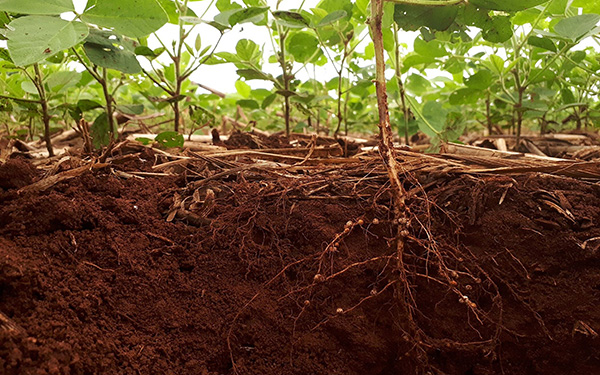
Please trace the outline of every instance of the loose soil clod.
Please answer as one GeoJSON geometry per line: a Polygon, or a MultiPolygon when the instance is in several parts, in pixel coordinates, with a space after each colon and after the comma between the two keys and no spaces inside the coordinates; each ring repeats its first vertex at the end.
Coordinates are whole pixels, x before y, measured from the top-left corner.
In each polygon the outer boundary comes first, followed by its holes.
{"type": "Polygon", "coordinates": [[[410,290],[410,306],[399,306],[397,260],[392,240],[399,222],[394,220],[386,174],[376,157],[342,164],[244,168],[198,184],[188,184],[246,164],[247,160],[191,158],[164,168],[161,177],[121,178],[110,170],[154,172],[153,164],[170,161],[167,155],[146,151],[134,157],[108,159],[110,166],[93,168],[41,191],[18,190],[44,177],[23,161],[10,161],[0,167],[0,175],[12,183],[0,186],[0,312],[23,330],[0,330],[0,372],[8,374],[162,373],[169,374],[386,374],[410,373],[457,374],[575,374],[600,372],[599,343],[600,263],[596,243],[600,233],[600,188],[594,184],[565,177],[525,172],[511,175],[454,174],[461,160],[444,166],[404,160],[407,175],[401,177],[408,196],[404,263],[410,290]],[[416,332],[402,319],[410,307],[416,332]],[[204,219],[196,222],[192,216],[176,215],[182,210],[204,219]]]}

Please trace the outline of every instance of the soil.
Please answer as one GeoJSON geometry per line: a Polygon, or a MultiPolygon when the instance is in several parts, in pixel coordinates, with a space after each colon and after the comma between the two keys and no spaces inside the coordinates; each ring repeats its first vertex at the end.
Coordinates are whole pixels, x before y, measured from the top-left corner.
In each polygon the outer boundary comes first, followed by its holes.
{"type": "MultiPolygon", "coordinates": [[[[413,326],[401,302],[393,249],[394,226],[390,216],[390,199],[384,185],[353,195],[349,186],[332,180],[323,199],[309,199],[299,193],[318,178],[309,174],[290,180],[276,174],[262,180],[245,179],[242,174],[210,184],[216,200],[201,222],[178,219],[167,221],[176,194],[192,197],[185,177],[119,178],[107,168],[90,171],[38,193],[18,191],[43,176],[26,161],[12,160],[0,166],[0,312],[23,330],[0,329],[0,372],[7,374],[345,374],[600,374],[600,237],[600,187],[595,184],[547,175],[491,176],[446,175],[431,184],[427,176],[419,176],[422,185],[408,201],[411,214],[410,232],[404,261],[410,272],[413,326]]],[[[149,169],[150,156],[130,162],[129,169],[149,169]]]]}
{"type": "Polygon", "coordinates": [[[236,129],[223,144],[229,149],[256,149],[279,148],[286,148],[291,146],[287,139],[283,136],[278,134],[268,135],[270,136],[258,133],[242,132],[236,129]]]}

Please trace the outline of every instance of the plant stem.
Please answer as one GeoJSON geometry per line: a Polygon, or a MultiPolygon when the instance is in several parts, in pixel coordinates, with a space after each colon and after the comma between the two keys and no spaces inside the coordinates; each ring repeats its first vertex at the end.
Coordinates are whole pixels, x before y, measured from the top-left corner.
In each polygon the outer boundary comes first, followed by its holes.
{"type": "Polygon", "coordinates": [[[147,77],[155,84],[164,91],[171,96],[174,96],[174,91],[169,88],[168,86],[164,86],[161,81],[160,81],[153,76],[152,77],[151,73],[144,69],[142,69],[143,74],[147,77]]]}
{"type": "Polygon", "coordinates": [[[489,90],[485,101],[486,107],[486,120],[488,131],[488,135],[491,135],[493,131],[493,126],[491,116],[491,100],[489,90]]]}
{"type": "Polygon", "coordinates": [[[535,82],[537,78],[541,76],[545,71],[549,69],[552,64],[561,56],[567,52],[568,50],[574,46],[574,44],[568,43],[564,46],[564,47],[549,60],[533,77],[529,77],[527,81],[524,85],[524,86],[528,86],[530,84],[535,82]]]}
{"type": "MultiPolygon", "coordinates": [[[[174,99],[171,105],[174,112],[174,131],[178,133],[181,120],[180,107],[179,98],[181,94],[182,83],[184,79],[182,76],[181,65],[184,41],[186,37],[186,35],[183,22],[180,17],[178,22],[179,30],[179,37],[177,42],[177,46],[173,52],[171,58],[174,64],[175,72],[175,78],[174,99]]],[[[187,6],[188,0],[185,0],[183,4],[180,4],[177,0],[176,2],[180,15],[186,16],[187,12],[187,6]]]]}
{"type": "Polygon", "coordinates": [[[110,137],[111,141],[115,139],[114,129],[113,104],[113,98],[108,87],[108,77],[107,68],[102,68],[102,75],[99,81],[102,87],[106,103],[105,108],[109,130],[110,137]]]}
{"type": "Polygon", "coordinates": [[[85,61],[77,51],[75,47],[72,47],[71,49],[77,59],[92,76],[96,81],[100,82],[102,79],[95,71],[88,66],[85,61]]]}
{"type": "MultiPolygon", "coordinates": [[[[345,95],[346,95],[344,103],[344,135],[347,136],[348,136],[348,104],[349,100],[350,92],[351,91],[347,90],[345,95]]],[[[348,77],[348,82],[350,79],[350,77],[348,77]]]]}
{"type": "Polygon", "coordinates": [[[51,143],[50,130],[50,117],[48,109],[48,102],[45,89],[42,75],[38,63],[33,64],[35,75],[33,82],[37,90],[40,97],[40,102],[42,109],[42,118],[44,126],[44,138],[48,152],[50,157],[54,156],[53,148],[51,143]]]}
{"type": "Polygon", "coordinates": [[[346,52],[347,54],[347,47],[348,46],[344,45],[344,51],[342,59],[340,64],[340,68],[338,72],[338,81],[337,104],[337,112],[338,122],[337,127],[334,133],[334,138],[337,138],[340,130],[343,119],[342,110],[342,106],[343,84],[343,69],[345,60],[347,57],[346,52]]]}
{"type": "Polygon", "coordinates": [[[113,96],[110,91],[108,85],[109,85],[108,78],[108,72],[107,68],[101,68],[103,73],[99,74],[97,71],[97,67],[95,65],[92,69],[79,54],[75,48],[71,48],[78,60],[84,67],[101,86],[105,100],[105,111],[107,118],[107,123],[109,128],[109,132],[111,141],[115,139],[114,129],[113,104],[113,96]]]}
{"type": "Polygon", "coordinates": [[[370,25],[373,40],[376,60],[376,76],[375,80],[379,119],[380,137],[380,142],[383,147],[382,153],[386,154],[390,153],[390,158],[393,149],[392,132],[389,118],[385,74],[385,63],[383,39],[382,25],[383,9],[383,0],[371,0],[371,14],[370,25]]]}
{"type": "Polygon", "coordinates": [[[527,87],[522,84],[520,77],[519,70],[514,68],[513,73],[515,80],[515,88],[518,94],[518,98],[517,102],[514,106],[515,110],[517,114],[516,131],[516,138],[517,148],[520,142],[521,132],[523,117],[523,99],[524,93],[527,87]]]}
{"type": "Polygon", "coordinates": [[[0,95],[0,98],[14,101],[36,104],[41,104],[41,100],[30,99],[20,98],[4,95],[0,95]]]}
{"type": "Polygon", "coordinates": [[[290,98],[288,94],[290,90],[290,76],[287,65],[286,56],[285,40],[288,32],[282,32],[278,26],[279,31],[280,53],[280,63],[283,73],[284,88],[285,92],[284,99],[284,113],[286,136],[290,136],[290,98]]]}
{"type": "Polygon", "coordinates": [[[409,132],[408,125],[410,113],[409,107],[407,106],[406,99],[406,94],[402,78],[400,59],[399,29],[397,24],[394,22],[394,29],[395,51],[395,75],[397,82],[402,108],[404,120],[404,130],[405,144],[408,145],[409,143],[409,132]]]}

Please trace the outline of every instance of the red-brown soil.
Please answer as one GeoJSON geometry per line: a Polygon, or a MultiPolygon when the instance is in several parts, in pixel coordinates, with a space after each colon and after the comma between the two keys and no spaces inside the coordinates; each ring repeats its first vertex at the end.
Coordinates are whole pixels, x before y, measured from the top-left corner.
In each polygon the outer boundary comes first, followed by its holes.
{"type": "MultiPolygon", "coordinates": [[[[296,192],[311,182],[311,175],[288,182],[286,191],[278,190],[275,179],[262,181],[231,177],[214,185],[216,203],[205,224],[190,225],[183,220],[165,221],[175,193],[186,194],[184,177],[118,178],[107,167],[61,183],[41,193],[17,193],[19,189],[43,175],[22,161],[10,161],[0,167],[0,311],[24,331],[0,329],[0,372],[6,374],[234,374],[384,374],[600,374],[600,265],[599,240],[584,241],[600,236],[600,188],[595,184],[543,175],[495,176],[446,176],[429,185],[428,176],[419,177],[425,189],[408,200],[412,216],[406,259],[414,301],[414,319],[421,331],[419,336],[407,329],[406,316],[398,301],[398,276],[389,242],[394,237],[389,208],[389,196],[383,188],[352,198],[352,191],[333,180],[328,190],[339,198],[305,199],[296,192]],[[453,270],[451,284],[440,283],[444,269],[453,270]],[[466,294],[477,307],[471,310],[455,291],[466,294]],[[335,251],[323,251],[336,241],[335,251]],[[421,337],[424,346],[412,338],[421,337]]],[[[146,169],[146,161],[138,161],[134,168],[146,169]]]]}

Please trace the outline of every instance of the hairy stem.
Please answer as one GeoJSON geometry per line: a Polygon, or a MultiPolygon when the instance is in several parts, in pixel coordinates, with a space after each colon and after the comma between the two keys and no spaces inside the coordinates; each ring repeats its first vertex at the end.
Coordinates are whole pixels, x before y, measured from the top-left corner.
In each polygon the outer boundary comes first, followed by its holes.
{"type": "Polygon", "coordinates": [[[284,88],[285,92],[284,99],[284,113],[286,136],[289,137],[290,133],[290,98],[288,94],[290,90],[290,81],[291,77],[288,71],[286,56],[285,40],[287,35],[287,32],[280,31],[279,37],[280,47],[280,63],[282,70],[283,74],[284,88]]]}
{"type": "Polygon", "coordinates": [[[334,137],[337,138],[340,130],[343,119],[342,108],[343,84],[343,69],[345,60],[347,56],[346,53],[346,44],[344,47],[344,53],[341,61],[340,68],[338,72],[338,81],[337,104],[337,112],[338,122],[337,127],[334,133],[334,137]]]}
{"type": "Polygon", "coordinates": [[[42,109],[42,118],[44,126],[44,138],[48,152],[50,157],[54,156],[53,148],[51,143],[50,130],[50,117],[49,113],[48,102],[41,72],[39,68],[39,64],[35,63],[34,66],[35,75],[34,80],[34,84],[38,92],[40,98],[40,102],[42,109]]]}
{"type": "Polygon", "coordinates": [[[102,86],[103,92],[105,99],[105,108],[109,130],[110,137],[111,141],[115,139],[114,129],[113,104],[113,98],[110,92],[108,85],[108,74],[106,68],[102,68],[102,76],[99,82],[102,86]]]}
{"type": "Polygon", "coordinates": [[[486,122],[488,130],[488,135],[491,135],[493,132],[493,127],[491,115],[491,100],[489,90],[487,95],[485,103],[486,105],[486,122]]]}
{"type": "Polygon", "coordinates": [[[398,25],[394,23],[395,52],[395,75],[397,82],[402,108],[404,120],[404,130],[405,144],[408,145],[409,143],[409,132],[408,125],[410,113],[410,110],[406,102],[406,94],[402,78],[401,68],[400,61],[399,30],[398,25]]]}

